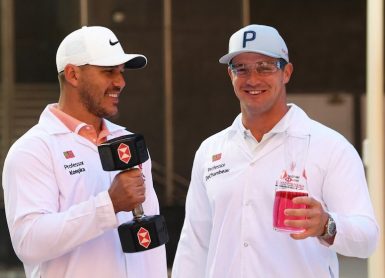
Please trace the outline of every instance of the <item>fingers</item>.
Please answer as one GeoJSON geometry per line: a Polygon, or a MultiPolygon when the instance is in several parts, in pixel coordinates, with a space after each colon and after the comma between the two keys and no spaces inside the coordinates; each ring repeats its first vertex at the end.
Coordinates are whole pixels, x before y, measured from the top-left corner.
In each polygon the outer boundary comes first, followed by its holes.
{"type": "Polygon", "coordinates": [[[145,193],[145,185],[143,176],[141,170],[137,169],[133,169],[125,171],[124,171],[118,174],[115,178],[117,178],[120,186],[125,190],[127,194],[135,194],[140,195],[144,197],[145,193]]]}
{"type": "Polygon", "coordinates": [[[291,234],[292,239],[304,239],[311,236],[320,236],[324,231],[324,227],[327,220],[327,214],[324,210],[320,202],[310,197],[298,197],[293,199],[293,203],[298,204],[305,204],[307,208],[303,209],[285,209],[285,215],[292,217],[296,217],[296,220],[290,219],[285,220],[285,225],[298,228],[303,228],[304,232],[296,234],[291,234]],[[299,221],[298,218],[302,218],[299,221]]]}
{"type": "Polygon", "coordinates": [[[138,169],[130,169],[132,170],[128,170],[120,172],[115,178],[119,179],[124,184],[128,184],[131,186],[144,186],[144,178],[142,172],[138,169]]]}
{"type": "Polygon", "coordinates": [[[143,181],[143,175],[141,170],[137,168],[133,168],[128,170],[122,171],[115,176],[122,176],[134,178],[141,178],[143,181]]]}
{"type": "Polygon", "coordinates": [[[131,170],[124,171],[116,175],[113,181],[109,190],[110,197],[114,207],[115,212],[124,211],[131,211],[137,206],[145,201],[145,194],[146,190],[142,173],[139,169],[129,169],[131,170]]]}
{"type": "Polygon", "coordinates": [[[301,196],[303,197],[296,197],[292,200],[294,204],[304,204],[308,206],[312,206],[321,205],[318,201],[311,197],[305,196],[301,196]]]}

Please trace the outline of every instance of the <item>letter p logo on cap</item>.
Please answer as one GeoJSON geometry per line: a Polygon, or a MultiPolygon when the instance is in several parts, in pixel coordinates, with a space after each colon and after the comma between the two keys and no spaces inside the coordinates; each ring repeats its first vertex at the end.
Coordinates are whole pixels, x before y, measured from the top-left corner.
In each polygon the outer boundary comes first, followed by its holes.
{"type": "Polygon", "coordinates": [[[254,31],[245,31],[243,37],[243,48],[247,47],[246,46],[246,42],[251,41],[253,41],[256,37],[256,32],[254,31]]]}

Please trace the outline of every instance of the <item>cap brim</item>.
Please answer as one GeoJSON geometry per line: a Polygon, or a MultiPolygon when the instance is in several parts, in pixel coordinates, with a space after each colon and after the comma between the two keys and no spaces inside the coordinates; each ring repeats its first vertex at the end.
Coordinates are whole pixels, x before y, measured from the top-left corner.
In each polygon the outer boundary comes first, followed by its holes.
{"type": "Polygon", "coordinates": [[[139,69],[145,67],[147,63],[147,61],[146,57],[142,55],[132,54],[128,54],[128,55],[133,57],[129,59],[129,60],[125,62],[125,68],[132,69],[139,69]]]}
{"type": "Polygon", "coordinates": [[[282,58],[286,60],[286,58],[281,57],[278,55],[274,54],[270,52],[253,50],[245,49],[246,50],[237,51],[230,53],[227,54],[223,56],[219,59],[219,62],[223,64],[229,64],[232,59],[236,56],[243,53],[256,53],[265,55],[270,57],[277,58],[282,58]]]}
{"type": "Polygon", "coordinates": [[[146,57],[140,54],[127,54],[123,53],[125,54],[121,54],[113,56],[105,57],[102,59],[97,60],[89,62],[88,64],[98,66],[115,66],[123,64],[125,65],[125,68],[132,69],[139,69],[145,67],[147,63],[147,61],[146,57]]]}

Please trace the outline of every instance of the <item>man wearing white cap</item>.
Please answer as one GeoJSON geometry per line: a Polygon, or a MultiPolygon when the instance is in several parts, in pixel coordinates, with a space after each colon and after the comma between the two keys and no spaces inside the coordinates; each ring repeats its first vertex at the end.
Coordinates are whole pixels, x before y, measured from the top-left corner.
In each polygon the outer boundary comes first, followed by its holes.
{"type": "Polygon", "coordinates": [[[107,28],[95,26],[81,28],[69,34],[61,43],[57,51],[56,62],[60,85],[60,97],[58,103],[48,105],[42,113],[39,122],[18,140],[10,149],[5,162],[3,173],[3,182],[6,214],[12,242],[16,253],[23,263],[27,277],[63,278],[106,277],[124,278],[129,277],[167,277],[165,246],[138,253],[123,253],[116,227],[132,219],[131,211],[141,203],[148,214],[158,214],[159,210],[158,200],[153,187],[150,160],[146,161],[141,168],[120,172],[106,172],[102,169],[97,146],[105,141],[128,133],[125,128],[112,123],[104,118],[115,116],[118,112],[119,97],[125,85],[123,74],[125,68],[134,69],[143,68],[147,62],[146,56],[136,54],[126,54],[113,32],[107,28]]]}
{"type": "Polygon", "coordinates": [[[220,58],[219,62],[228,65],[228,72],[236,95],[240,102],[241,112],[230,127],[206,139],[196,153],[186,203],[186,215],[173,266],[173,278],[212,278],[301,277],[305,278],[338,277],[339,273],[337,254],[366,258],[374,251],[380,235],[368,192],[362,163],[355,149],[343,136],[308,117],[304,111],[294,104],[287,104],[285,86],[289,82],[293,69],[285,42],[275,28],[262,25],[249,25],[232,34],[229,43],[229,53],[220,58]],[[294,193],[307,188],[306,195],[287,201],[301,208],[286,209],[282,212],[284,232],[273,230],[273,212],[278,212],[278,206],[274,208],[276,184],[284,185],[294,193]],[[289,147],[290,138],[300,138],[307,143],[302,145],[297,142],[289,147]],[[298,170],[298,175],[287,175],[287,171],[298,170]],[[296,163],[300,157],[303,168],[296,163]]]}

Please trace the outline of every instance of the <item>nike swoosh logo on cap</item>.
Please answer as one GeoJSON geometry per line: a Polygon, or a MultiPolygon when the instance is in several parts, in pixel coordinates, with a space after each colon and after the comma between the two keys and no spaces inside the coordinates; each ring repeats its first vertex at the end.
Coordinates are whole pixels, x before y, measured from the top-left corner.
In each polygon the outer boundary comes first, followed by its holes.
{"type": "Polygon", "coordinates": [[[111,46],[115,45],[119,43],[119,41],[112,42],[110,38],[109,42],[111,46]]]}

